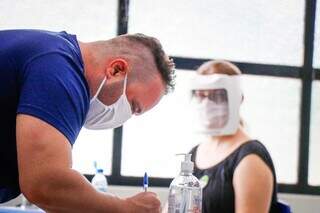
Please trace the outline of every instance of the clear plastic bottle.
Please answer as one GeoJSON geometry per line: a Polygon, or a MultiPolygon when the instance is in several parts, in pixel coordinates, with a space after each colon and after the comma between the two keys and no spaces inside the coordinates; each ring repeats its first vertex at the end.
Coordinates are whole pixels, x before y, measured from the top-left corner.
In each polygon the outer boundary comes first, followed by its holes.
{"type": "Polygon", "coordinates": [[[107,193],[105,192],[107,192],[108,184],[107,180],[103,173],[103,169],[98,169],[97,168],[96,173],[91,182],[91,183],[95,189],[101,192],[107,193]]]}
{"type": "Polygon", "coordinates": [[[185,160],[181,164],[181,170],[179,176],[174,179],[170,185],[168,203],[168,213],[201,213],[202,209],[202,189],[199,181],[196,177],[192,175],[194,166],[191,160],[191,154],[182,154],[185,155],[185,160]]]}

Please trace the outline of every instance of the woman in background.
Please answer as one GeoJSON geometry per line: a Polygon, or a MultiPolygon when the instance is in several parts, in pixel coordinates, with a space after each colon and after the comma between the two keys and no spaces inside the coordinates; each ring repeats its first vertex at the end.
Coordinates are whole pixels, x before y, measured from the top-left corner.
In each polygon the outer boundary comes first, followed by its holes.
{"type": "Polygon", "coordinates": [[[209,61],[201,66],[198,70],[195,78],[192,82],[192,102],[196,109],[195,113],[198,118],[198,130],[207,135],[207,139],[195,147],[191,150],[193,162],[195,166],[194,171],[194,175],[199,178],[203,187],[203,199],[202,212],[207,213],[256,213],[279,212],[277,205],[277,200],[276,177],[272,160],[265,146],[257,140],[253,140],[244,130],[239,114],[240,106],[243,100],[243,95],[241,90],[240,79],[241,71],[232,63],[225,61],[209,61]]]}

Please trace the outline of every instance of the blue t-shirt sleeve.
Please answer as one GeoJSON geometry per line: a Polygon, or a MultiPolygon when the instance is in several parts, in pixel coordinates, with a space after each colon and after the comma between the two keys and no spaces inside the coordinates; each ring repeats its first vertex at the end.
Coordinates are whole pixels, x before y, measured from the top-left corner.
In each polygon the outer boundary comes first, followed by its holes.
{"type": "Polygon", "coordinates": [[[89,105],[89,96],[82,70],[74,63],[70,57],[59,53],[50,53],[45,55],[37,57],[27,64],[21,79],[22,79],[21,92],[17,112],[21,114],[27,114],[38,118],[53,126],[65,136],[72,145],[74,143],[85,120],[89,105]]]}

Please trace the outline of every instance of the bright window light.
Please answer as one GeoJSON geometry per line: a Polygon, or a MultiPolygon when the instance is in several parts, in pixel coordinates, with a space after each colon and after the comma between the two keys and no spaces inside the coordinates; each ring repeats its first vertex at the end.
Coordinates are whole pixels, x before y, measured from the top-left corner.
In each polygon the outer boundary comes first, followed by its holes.
{"type": "Polygon", "coordinates": [[[163,43],[170,55],[193,57],[223,59],[237,61],[270,64],[293,65],[301,66],[303,62],[303,40],[304,18],[304,10],[305,0],[270,0],[266,1],[256,0],[245,1],[223,0],[204,0],[200,1],[170,0],[153,1],[137,0],[131,0],[130,5],[129,32],[142,32],[159,38],[163,43]]]}
{"type": "Polygon", "coordinates": [[[320,4],[318,0],[317,4],[316,17],[315,34],[315,38],[314,55],[314,67],[319,68],[320,68],[320,4]]]}
{"type": "Polygon", "coordinates": [[[320,84],[319,80],[313,82],[313,86],[312,91],[313,91],[312,100],[311,121],[310,138],[310,147],[309,154],[310,152],[309,165],[309,184],[315,186],[320,186],[320,169],[319,165],[320,159],[319,153],[320,147],[320,133],[319,129],[320,125],[320,98],[319,100],[320,94],[320,84]]]}
{"type": "Polygon", "coordinates": [[[73,147],[73,168],[84,174],[95,174],[94,161],[96,161],[98,167],[103,169],[105,174],[111,174],[112,162],[112,158],[113,130],[88,130],[83,127],[73,147]]]}
{"type": "Polygon", "coordinates": [[[86,1],[70,0],[66,1],[22,0],[18,1],[4,0],[0,0],[0,6],[1,10],[0,17],[0,29],[31,29],[42,29],[54,31],[61,31],[65,30],[69,33],[77,35],[79,40],[84,41],[91,41],[99,39],[105,39],[110,38],[116,35],[117,13],[117,0],[96,0],[86,1]]]}
{"type": "Polygon", "coordinates": [[[267,148],[271,154],[275,166],[278,182],[282,183],[293,184],[297,183],[298,156],[299,140],[300,124],[301,86],[301,81],[297,79],[245,75],[242,83],[245,97],[242,109],[242,115],[244,120],[247,125],[247,129],[251,136],[260,140],[267,148]]]}

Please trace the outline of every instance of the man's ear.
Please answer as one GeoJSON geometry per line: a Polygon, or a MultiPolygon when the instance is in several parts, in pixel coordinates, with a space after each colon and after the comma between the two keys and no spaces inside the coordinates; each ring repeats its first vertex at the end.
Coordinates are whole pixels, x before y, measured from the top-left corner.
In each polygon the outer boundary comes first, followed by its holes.
{"type": "Polygon", "coordinates": [[[107,79],[108,79],[116,77],[125,76],[129,71],[129,66],[127,61],[123,59],[119,58],[113,60],[107,65],[106,70],[106,74],[105,72],[107,79]]]}

